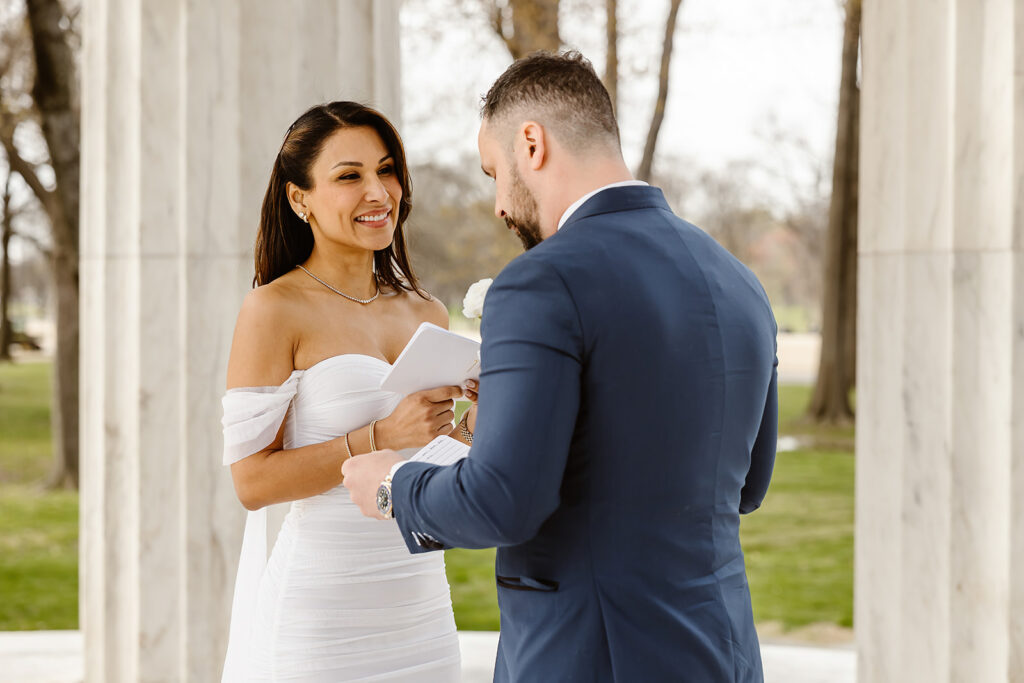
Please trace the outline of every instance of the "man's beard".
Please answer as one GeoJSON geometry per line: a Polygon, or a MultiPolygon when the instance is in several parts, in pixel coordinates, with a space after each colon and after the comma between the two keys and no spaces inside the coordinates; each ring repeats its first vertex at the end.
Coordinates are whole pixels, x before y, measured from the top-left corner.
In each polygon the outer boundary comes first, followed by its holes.
{"type": "Polygon", "coordinates": [[[510,215],[506,212],[504,219],[509,229],[514,229],[524,246],[524,250],[528,250],[540,244],[544,238],[539,224],[538,207],[536,200],[523,181],[513,165],[510,170],[511,188],[511,207],[514,215],[510,215]]]}

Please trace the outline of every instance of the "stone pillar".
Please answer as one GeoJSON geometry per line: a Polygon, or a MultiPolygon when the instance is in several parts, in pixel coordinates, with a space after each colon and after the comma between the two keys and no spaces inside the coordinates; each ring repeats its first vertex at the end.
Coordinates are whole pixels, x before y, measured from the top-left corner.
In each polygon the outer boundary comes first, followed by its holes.
{"type": "Polygon", "coordinates": [[[397,118],[399,101],[398,0],[325,0],[287,4],[274,0],[90,0],[83,9],[82,365],[81,627],[85,633],[86,681],[110,683],[144,681],[208,681],[219,680],[243,519],[227,470],[221,466],[220,400],[234,320],[253,275],[252,249],[259,210],[273,160],[288,125],[309,105],[333,99],[360,99],[397,118]]]}
{"type": "Polygon", "coordinates": [[[1024,682],[1024,230],[1024,12],[1015,0],[864,0],[863,31],[859,298],[855,626],[859,652],[858,675],[862,682],[1024,682]]]}

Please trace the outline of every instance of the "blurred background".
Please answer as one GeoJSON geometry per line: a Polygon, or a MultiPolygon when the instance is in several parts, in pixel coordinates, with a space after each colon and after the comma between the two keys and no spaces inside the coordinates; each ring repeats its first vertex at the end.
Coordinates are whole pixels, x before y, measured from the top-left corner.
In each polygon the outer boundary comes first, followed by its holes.
{"type": "MultiPolygon", "coordinates": [[[[415,267],[426,288],[448,304],[454,328],[473,335],[476,327],[458,313],[468,284],[494,275],[522,250],[518,241],[493,214],[492,186],[480,171],[476,148],[479,98],[512,59],[538,49],[578,48],[590,58],[615,100],[626,159],[638,177],[661,187],[678,214],[701,227],[753,269],[766,287],[780,325],[780,456],[765,507],[742,522],[757,625],[763,638],[825,644],[852,642],[855,325],[859,0],[550,0],[527,2],[512,0],[405,0],[400,15],[402,130],[413,177],[414,206],[409,229],[415,267]]],[[[0,631],[78,629],[78,176],[82,7],[79,0],[0,0],[0,223],[3,232],[0,283],[0,631]]],[[[461,630],[497,630],[492,551],[454,551],[446,555],[457,621],[461,630]]]]}

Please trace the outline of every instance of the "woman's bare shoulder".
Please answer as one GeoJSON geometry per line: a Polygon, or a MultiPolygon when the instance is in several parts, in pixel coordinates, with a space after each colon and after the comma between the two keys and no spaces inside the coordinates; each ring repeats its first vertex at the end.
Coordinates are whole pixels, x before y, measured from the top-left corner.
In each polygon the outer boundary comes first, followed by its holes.
{"type": "Polygon", "coordinates": [[[228,387],[277,385],[284,381],[294,369],[294,351],[298,337],[299,320],[297,315],[299,291],[282,277],[268,284],[255,288],[246,294],[237,319],[229,361],[227,383],[228,387]]]}
{"type": "Polygon", "coordinates": [[[288,282],[282,277],[270,283],[252,289],[245,296],[239,314],[237,327],[244,327],[246,331],[260,334],[273,332],[278,337],[282,331],[287,331],[297,318],[296,312],[301,308],[297,305],[301,296],[299,288],[288,282]]]}
{"type": "Polygon", "coordinates": [[[429,322],[447,329],[449,325],[449,315],[446,305],[438,299],[425,292],[426,298],[414,292],[403,292],[401,295],[418,320],[429,322]]]}

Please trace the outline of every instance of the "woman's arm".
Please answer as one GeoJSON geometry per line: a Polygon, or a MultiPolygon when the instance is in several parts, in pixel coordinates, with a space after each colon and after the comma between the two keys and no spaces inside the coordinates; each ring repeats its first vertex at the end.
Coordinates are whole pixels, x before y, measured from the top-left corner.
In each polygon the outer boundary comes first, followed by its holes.
{"type": "MultiPolygon", "coordinates": [[[[343,440],[338,439],[297,449],[283,450],[283,422],[274,440],[268,447],[230,465],[237,496],[247,509],[254,510],[272,504],[311,496],[328,490],[341,482],[340,465],[347,457],[343,440]]],[[[238,317],[228,364],[227,388],[274,386],[282,384],[294,370],[293,355],[297,343],[296,326],[287,298],[273,287],[264,286],[247,293],[238,317]]]]}
{"type": "Polygon", "coordinates": [[[342,482],[341,465],[348,456],[342,438],[295,449],[282,449],[284,424],[271,446],[231,465],[231,471],[236,493],[243,506],[250,510],[256,510],[272,504],[302,499],[328,491],[342,482]]]}
{"type": "MultiPolygon", "coordinates": [[[[410,395],[404,399],[389,417],[355,430],[344,436],[321,443],[294,449],[283,449],[284,423],[279,429],[274,441],[266,448],[231,465],[232,476],[238,498],[247,509],[254,510],[272,504],[305,498],[322,493],[342,483],[341,465],[349,456],[372,451],[371,447],[399,449],[424,445],[441,433],[447,433],[453,416],[451,400],[462,393],[459,387],[443,387],[410,395]]],[[[289,331],[299,327],[290,317],[292,308],[281,294],[263,286],[249,293],[244,301],[236,326],[229,362],[227,384],[229,388],[281,385],[295,369],[293,359],[297,336],[289,331]]]]}

